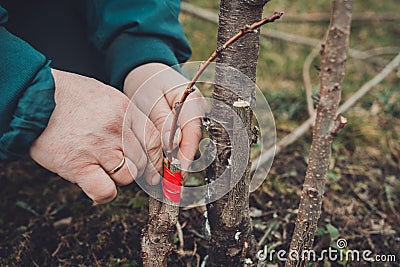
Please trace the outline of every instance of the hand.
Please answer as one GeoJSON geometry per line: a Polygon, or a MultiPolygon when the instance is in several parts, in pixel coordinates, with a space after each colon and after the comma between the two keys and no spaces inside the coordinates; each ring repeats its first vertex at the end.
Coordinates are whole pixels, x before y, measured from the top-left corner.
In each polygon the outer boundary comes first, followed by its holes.
{"type": "MultiPolygon", "coordinates": [[[[124,92],[136,105],[142,112],[148,116],[162,136],[163,147],[167,149],[174,110],[174,106],[180,99],[189,81],[179,73],[173,69],[163,64],[157,63],[148,63],[132,70],[126,77],[124,85],[124,92]]],[[[179,118],[178,123],[180,127],[177,132],[174,141],[175,146],[179,145],[179,149],[177,158],[181,161],[182,170],[188,170],[198,148],[199,142],[202,136],[201,123],[201,118],[203,114],[202,108],[204,104],[202,94],[197,90],[190,94],[182,108],[179,118]]]]}
{"type": "MultiPolygon", "coordinates": [[[[30,150],[31,157],[44,167],[58,174],[67,180],[77,184],[96,203],[103,203],[111,201],[117,194],[116,185],[126,185],[143,174],[150,160],[153,166],[162,166],[162,157],[160,136],[156,128],[138,108],[131,106],[132,113],[127,113],[123,124],[126,111],[130,100],[123,94],[117,90],[93,79],[70,73],[56,70],[52,70],[55,81],[55,96],[56,106],[45,130],[33,144],[30,150]],[[126,157],[125,163],[119,171],[112,175],[107,174],[119,164],[124,156],[126,157]],[[122,137],[123,133],[126,141],[125,149],[123,152],[122,137]],[[152,135],[143,135],[143,129],[152,135]]],[[[150,168],[146,177],[150,183],[152,176],[159,176],[154,168],[150,168]]]]}

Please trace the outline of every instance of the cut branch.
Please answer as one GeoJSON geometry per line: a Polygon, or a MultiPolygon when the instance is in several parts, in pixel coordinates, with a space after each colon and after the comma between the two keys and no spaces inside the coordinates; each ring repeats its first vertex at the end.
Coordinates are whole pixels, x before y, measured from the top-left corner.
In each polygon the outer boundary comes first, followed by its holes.
{"type": "Polygon", "coordinates": [[[312,249],[314,239],[314,235],[321,212],[321,208],[325,185],[325,181],[329,165],[329,160],[331,153],[331,146],[333,138],[343,128],[347,121],[342,115],[336,116],[341,96],[341,86],[345,72],[345,65],[349,40],[353,0],[333,0],[331,22],[326,43],[322,51],[322,55],[320,75],[320,86],[319,93],[320,99],[316,111],[316,120],[313,132],[313,137],[307,170],[300,201],[299,211],[297,217],[290,247],[289,255],[302,255],[298,257],[290,257],[286,260],[285,267],[298,266],[306,266],[311,259],[304,257],[304,251],[312,249]]]}

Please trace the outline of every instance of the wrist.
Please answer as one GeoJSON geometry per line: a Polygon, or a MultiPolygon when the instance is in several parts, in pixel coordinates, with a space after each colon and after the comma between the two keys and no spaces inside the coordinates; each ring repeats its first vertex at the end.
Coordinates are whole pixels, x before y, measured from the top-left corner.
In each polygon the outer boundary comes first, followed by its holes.
{"type": "Polygon", "coordinates": [[[160,63],[153,62],[155,63],[147,63],[137,67],[131,70],[126,76],[124,80],[123,90],[126,95],[130,97],[134,94],[137,89],[142,85],[152,76],[164,70],[169,68],[170,67],[164,64],[160,63]]]}

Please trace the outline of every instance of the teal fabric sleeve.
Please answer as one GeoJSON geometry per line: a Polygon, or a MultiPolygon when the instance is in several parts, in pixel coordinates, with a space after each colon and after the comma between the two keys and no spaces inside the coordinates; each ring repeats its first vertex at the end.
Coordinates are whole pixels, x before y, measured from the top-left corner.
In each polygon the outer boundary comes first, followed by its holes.
{"type": "Polygon", "coordinates": [[[101,51],[105,54],[105,62],[110,84],[113,86],[121,89],[125,78],[129,71],[142,64],[153,62],[163,63],[172,66],[184,62],[190,57],[191,53],[190,47],[178,18],[180,10],[180,0],[174,0],[164,1],[160,0],[87,0],[86,13],[88,20],[88,29],[91,42],[101,51]]]}
{"type": "Polygon", "coordinates": [[[40,134],[46,126],[49,118],[55,106],[54,99],[54,82],[47,59],[27,43],[8,32],[3,26],[7,20],[7,13],[0,5],[0,95],[0,160],[15,160],[22,156],[28,151],[31,144],[40,134]]]}

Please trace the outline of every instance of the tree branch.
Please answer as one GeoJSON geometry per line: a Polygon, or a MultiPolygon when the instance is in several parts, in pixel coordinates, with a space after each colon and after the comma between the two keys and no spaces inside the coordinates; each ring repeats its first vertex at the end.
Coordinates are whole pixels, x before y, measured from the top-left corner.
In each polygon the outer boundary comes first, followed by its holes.
{"type": "MultiPolygon", "coordinates": [[[[359,21],[364,23],[373,22],[385,22],[396,21],[400,20],[400,14],[394,13],[381,13],[367,12],[362,13],[357,13],[353,14],[352,21],[359,21]]],[[[330,13],[311,13],[309,14],[287,14],[285,17],[285,22],[330,22],[330,13]]]]}
{"type": "Polygon", "coordinates": [[[308,112],[310,117],[314,114],[314,105],[312,97],[313,90],[311,82],[310,73],[310,68],[313,61],[319,54],[321,47],[322,46],[318,45],[312,50],[306,58],[304,63],[303,66],[303,79],[305,88],[307,105],[308,112]]]}
{"type": "Polygon", "coordinates": [[[220,47],[216,49],[206,61],[202,63],[199,69],[194,76],[186,88],[178,103],[176,103],[174,108],[175,110],[171,129],[171,133],[169,137],[167,155],[170,162],[172,160],[172,156],[174,136],[177,129],[177,124],[181,109],[183,104],[187,98],[194,90],[194,86],[200,76],[209,65],[213,61],[214,61],[221,52],[230,46],[239,39],[245,35],[250,33],[257,32],[257,29],[263,25],[273,22],[278,19],[282,17],[283,12],[274,12],[274,14],[267,18],[261,20],[250,25],[247,25],[240,29],[238,33],[232,37],[227,41],[220,47]]]}
{"type": "Polygon", "coordinates": [[[333,139],[346,124],[347,120],[342,115],[336,116],[341,96],[341,86],[345,72],[345,64],[347,57],[347,52],[349,41],[353,0],[333,0],[331,20],[326,44],[323,48],[320,75],[320,86],[319,93],[320,99],[316,111],[316,121],[313,130],[313,137],[305,179],[301,196],[299,209],[291,242],[290,247],[289,255],[302,255],[297,257],[290,257],[286,260],[285,267],[300,266],[307,266],[308,261],[313,260],[304,256],[303,252],[312,249],[315,231],[320,217],[322,201],[325,188],[325,181],[328,170],[331,151],[331,146],[333,139]]]}

